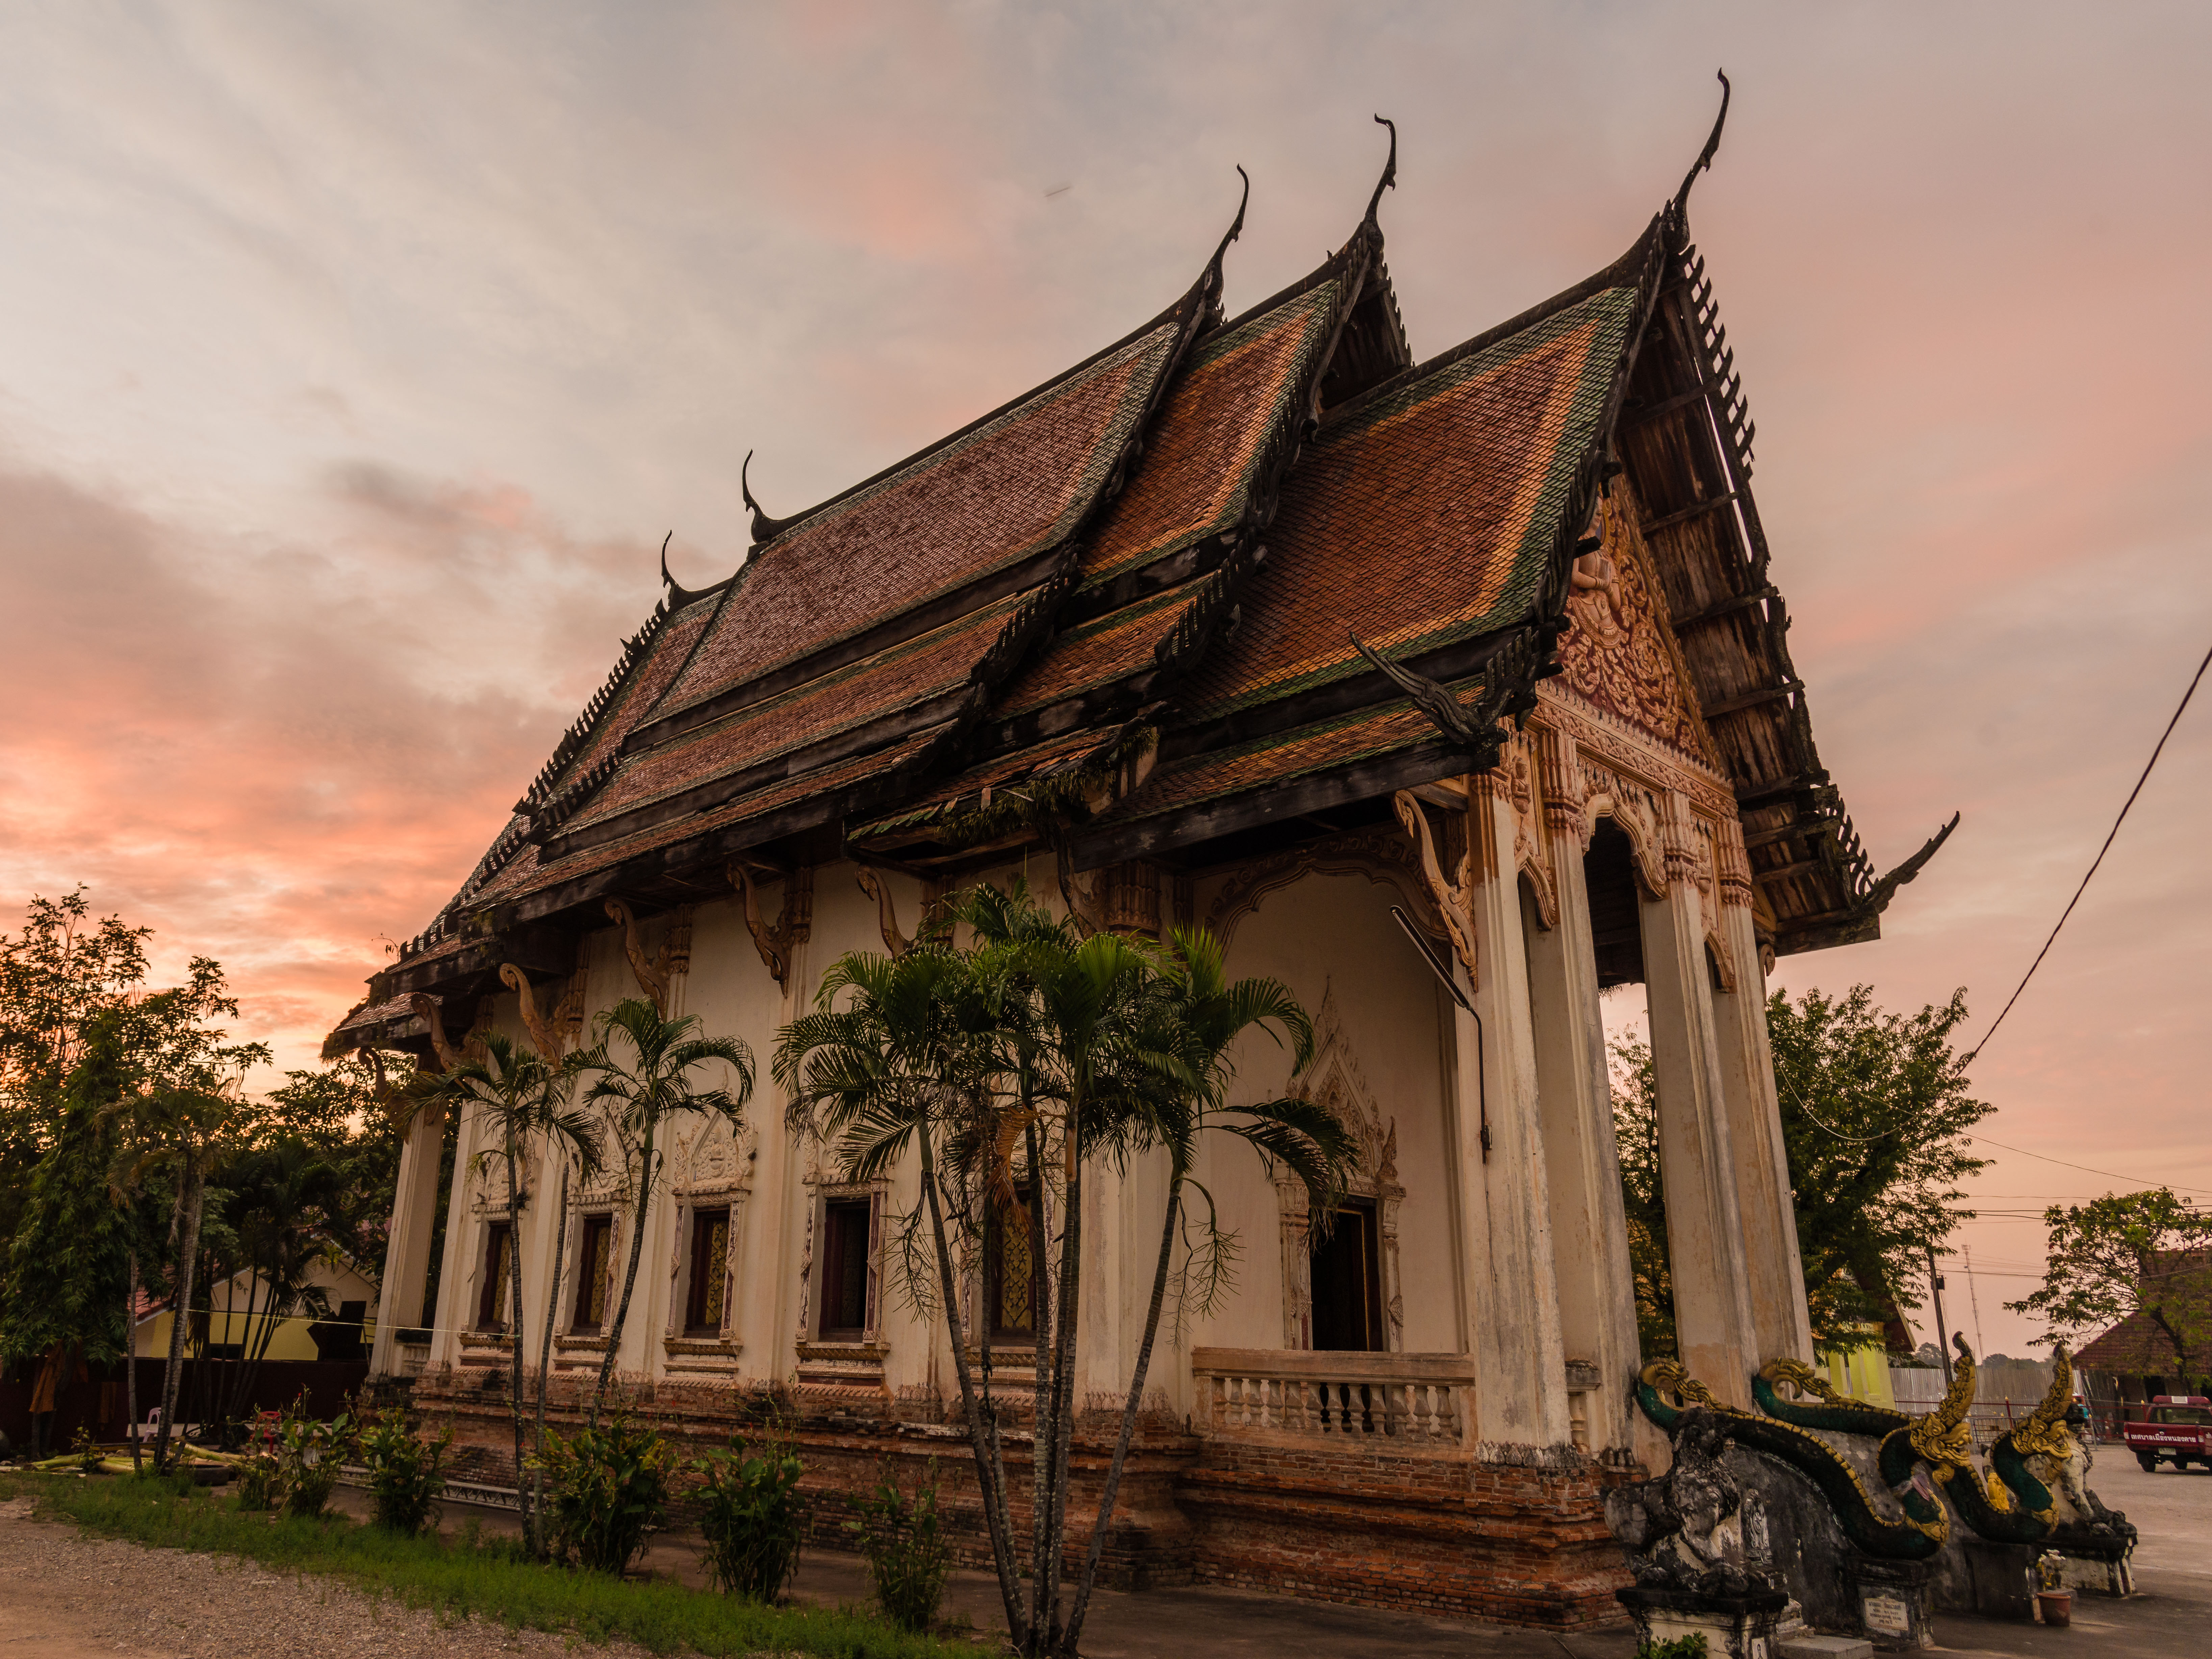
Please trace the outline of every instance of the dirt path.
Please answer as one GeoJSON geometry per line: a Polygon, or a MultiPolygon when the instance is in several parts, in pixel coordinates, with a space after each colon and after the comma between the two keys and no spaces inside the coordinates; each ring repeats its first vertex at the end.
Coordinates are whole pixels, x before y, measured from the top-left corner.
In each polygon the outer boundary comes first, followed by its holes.
{"type": "MultiPolygon", "coordinates": [[[[491,1656],[555,1656],[572,1651],[567,1638],[467,1621],[453,1624],[322,1577],[279,1575],[255,1564],[216,1556],[79,1537],[71,1525],[33,1522],[30,1499],[0,1503],[0,1655],[8,1659],[109,1659],[119,1655],[154,1659],[295,1659],[303,1655],[363,1656],[379,1659],[491,1659],[491,1656]]],[[[608,1659],[645,1659],[646,1650],[622,1642],[588,1650],[608,1659]]]]}

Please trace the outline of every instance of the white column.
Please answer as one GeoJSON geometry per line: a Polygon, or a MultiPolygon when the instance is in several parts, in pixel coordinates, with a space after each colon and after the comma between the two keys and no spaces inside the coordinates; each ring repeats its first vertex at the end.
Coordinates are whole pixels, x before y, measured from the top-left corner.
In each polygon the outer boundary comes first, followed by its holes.
{"type": "Polygon", "coordinates": [[[1480,981],[1474,1000],[1482,1024],[1457,1011],[1459,1153],[1471,1322],[1468,1347],[1477,1361],[1477,1433],[1485,1441],[1553,1446],[1569,1442],[1570,1427],[1528,971],[1518,876],[1497,849],[1513,846],[1511,810],[1485,775],[1471,779],[1467,826],[1470,842],[1470,908],[1480,981]],[[1486,1118],[1489,1140],[1486,1159],[1481,1140],[1486,1118]]]}
{"type": "Polygon", "coordinates": [[[380,1289],[376,1332],[372,1349],[370,1370],[373,1376],[392,1376],[397,1370],[397,1331],[416,1327],[422,1318],[438,1194],[437,1187],[442,1150],[444,1120],[443,1109],[432,1104],[418,1113],[401,1151],[385,1270],[380,1289]]]}
{"type": "Polygon", "coordinates": [[[1685,800],[1670,795],[1665,830],[1668,891],[1639,904],[1652,1052],[1659,1097],[1659,1141],[1678,1343],[1685,1367],[1724,1401],[1749,1407],[1748,1374],[1759,1364],[1748,1285],[1748,1267],[1724,1097],[1704,915],[1685,800]]]}
{"type": "Polygon", "coordinates": [[[1734,992],[1715,991],[1713,1006],[1739,1209],[1745,1237],[1757,1359],[1790,1358],[1810,1364],[1814,1356],[1787,1152],[1779,1117],[1776,1079],[1765,1018],[1765,981],[1753,921],[1748,863],[1741,847],[1740,825],[1731,820],[1721,826],[1717,852],[1720,932],[1736,985],[1734,992]]]}
{"type": "Polygon", "coordinates": [[[1570,745],[1554,733],[1539,732],[1545,817],[1540,827],[1549,842],[1558,915],[1555,927],[1529,933],[1528,953],[1538,1085],[1565,1357],[1595,1366],[1600,1383],[1585,1419],[1590,1450],[1631,1447],[1634,1413],[1631,1385],[1640,1360],[1632,1273],[1612,1114],[1610,1080],[1584,872],[1583,823],[1570,745]]]}

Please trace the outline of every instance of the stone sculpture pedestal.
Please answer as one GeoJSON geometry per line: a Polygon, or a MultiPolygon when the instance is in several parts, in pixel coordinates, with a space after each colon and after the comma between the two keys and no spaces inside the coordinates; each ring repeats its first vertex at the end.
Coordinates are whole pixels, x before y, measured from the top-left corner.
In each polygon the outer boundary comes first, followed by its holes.
{"type": "Polygon", "coordinates": [[[1858,1608],[1862,1630],[1879,1651],[1905,1651],[1935,1645],[1929,1608],[1930,1568],[1923,1563],[1876,1559],[1854,1552],[1844,1570],[1858,1608]]]}
{"type": "Polygon", "coordinates": [[[1781,1591],[1756,1592],[1739,1597],[1706,1595],[1698,1592],[1637,1587],[1621,1589],[1615,1594],[1636,1623],[1642,1644],[1655,1645],[1696,1632],[1704,1634],[1711,1659],[1778,1659],[1778,1626],[1790,1599],[1781,1591]]]}

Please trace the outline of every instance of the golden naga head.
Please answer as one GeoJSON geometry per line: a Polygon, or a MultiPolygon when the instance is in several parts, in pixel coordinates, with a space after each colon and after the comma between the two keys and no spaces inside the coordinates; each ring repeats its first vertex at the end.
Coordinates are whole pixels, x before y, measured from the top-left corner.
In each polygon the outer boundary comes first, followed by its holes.
{"type": "Polygon", "coordinates": [[[2045,1397],[2029,1419],[2013,1431],[2011,1437],[2015,1449],[2024,1455],[2041,1454],[2062,1461],[2071,1457],[2078,1445],[2064,1421],[2072,1403],[2073,1370],[2070,1357],[2063,1343],[2054,1346],[2051,1382],[2045,1397]]]}
{"type": "Polygon", "coordinates": [[[1839,1393],[1816,1369],[1801,1361],[1788,1358],[1770,1359],[1759,1374],[1770,1383],[1790,1385],[1801,1399],[1808,1395],[1834,1406],[1855,1406],[1867,1403],[1839,1393]]]}
{"type": "Polygon", "coordinates": [[[1705,1384],[1690,1376],[1678,1361],[1661,1358],[1647,1364],[1640,1374],[1640,1380],[1661,1394],[1673,1394],[1680,1400],[1710,1407],[1724,1408],[1705,1384]]]}
{"type": "Polygon", "coordinates": [[[1960,1354],[1948,1388],[1936,1411],[1913,1423],[1907,1433],[1912,1450],[1939,1473],[1970,1467],[1971,1448],[1970,1413],[1975,1390],[1976,1361],[1962,1334],[1953,1339],[1960,1354]]]}

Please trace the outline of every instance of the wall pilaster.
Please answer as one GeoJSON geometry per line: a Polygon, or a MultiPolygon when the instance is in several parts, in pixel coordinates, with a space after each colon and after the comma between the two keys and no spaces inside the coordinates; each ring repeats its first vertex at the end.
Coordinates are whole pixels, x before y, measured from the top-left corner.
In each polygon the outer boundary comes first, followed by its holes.
{"type": "Polygon", "coordinates": [[[1728,955],[1735,988],[1714,993],[1713,1001],[1724,1102],[1746,1253],[1757,1360],[1790,1358],[1809,1364],[1814,1357],[1786,1147],[1780,1122],[1775,1073],[1765,1018],[1765,988],[1751,908],[1748,865],[1742,854],[1739,824],[1723,824],[1718,851],[1719,936],[1728,955]]]}
{"type": "Polygon", "coordinates": [[[1639,1363],[1633,1284],[1611,1108],[1610,1085],[1583,864],[1584,819],[1571,775],[1571,748],[1553,733],[1539,733],[1544,759],[1541,833],[1549,839],[1557,896],[1557,926],[1528,933],[1528,973],[1538,1091],[1565,1357],[1595,1370],[1598,1387],[1585,1393],[1583,1420],[1589,1450],[1630,1447],[1635,1416],[1629,1383],[1639,1363]]]}
{"type": "Polygon", "coordinates": [[[1480,975],[1473,1001],[1483,1024],[1480,1039],[1469,1014],[1457,1010],[1459,1144],[1472,1316],[1469,1347],[1477,1358],[1479,1437],[1486,1441],[1555,1446],[1570,1440],[1560,1310],[1520,886],[1516,870],[1500,853],[1515,846],[1512,808],[1486,775],[1469,780],[1468,907],[1480,975]]]}
{"type": "Polygon", "coordinates": [[[398,1330],[416,1327],[422,1317],[434,1230],[445,1119],[443,1109],[431,1104],[418,1113],[401,1151],[385,1273],[380,1291],[376,1333],[372,1349],[370,1371],[373,1376],[390,1376],[398,1370],[398,1330]]]}
{"type": "Polygon", "coordinates": [[[1749,1408],[1748,1375],[1760,1363],[1748,1284],[1749,1273],[1713,1001],[1711,959],[1686,802],[1671,794],[1664,836],[1668,879],[1664,895],[1640,904],[1651,1045],[1659,1100],[1659,1140],[1678,1340],[1685,1366],[1724,1401],[1749,1408]]]}

